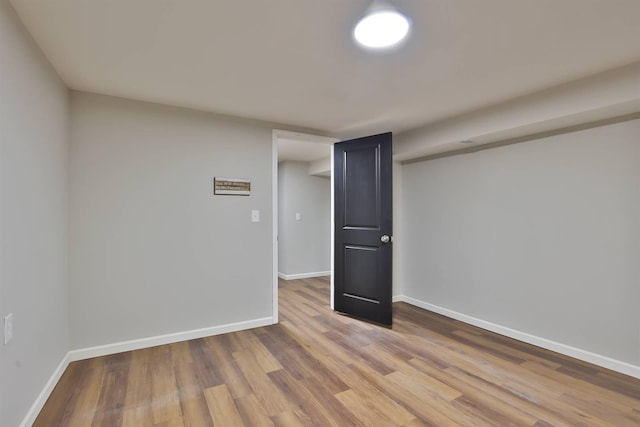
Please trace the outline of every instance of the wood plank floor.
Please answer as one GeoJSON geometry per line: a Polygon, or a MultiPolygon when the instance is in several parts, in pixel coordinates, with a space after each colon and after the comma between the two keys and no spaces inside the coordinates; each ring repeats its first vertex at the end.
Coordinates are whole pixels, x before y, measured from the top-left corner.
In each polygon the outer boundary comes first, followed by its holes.
{"type": "Polygon", "coordinates": [[[394,304],[394,330],[381,328],[333,313],[329,308],[329,284],[327,279],[305,279],[280,283],[280,324],[272,326],[76,362],[69,366],[37,419],[35,426],[307,426],[426,426],[640,426],[640,380],[603,369],[567,357],[531,346],[401,303],[394,304]]]}

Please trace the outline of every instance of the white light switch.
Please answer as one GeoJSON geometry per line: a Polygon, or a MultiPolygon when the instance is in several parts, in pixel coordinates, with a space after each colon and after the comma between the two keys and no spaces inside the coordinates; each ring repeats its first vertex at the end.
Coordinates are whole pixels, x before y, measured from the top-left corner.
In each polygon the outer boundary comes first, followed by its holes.
{"type": "Polygon", "coordinates": [[[4,319],[4,343],[5,345],[9,343],[12,339],[13,337],[13,313],[9,313],[11,314],[6,315],[4,319]]]}
{"type": "Polygon", "coordinates": [[[295,214],[295,219],[299,221],[302,219],[302,214],[298,212],[298,213],[295,214]]]}
{"type": "Polygon", "coordinates": [[[252,210],[251,215],[251,221],[255,223],[260,222],[260,211],[258,210],[252,210]]]}

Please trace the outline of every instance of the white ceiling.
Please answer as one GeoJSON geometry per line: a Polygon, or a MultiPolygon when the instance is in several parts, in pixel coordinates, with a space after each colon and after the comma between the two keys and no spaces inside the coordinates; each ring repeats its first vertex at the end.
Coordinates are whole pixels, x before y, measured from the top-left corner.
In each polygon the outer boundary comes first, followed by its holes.
{"type": "Polygon", "coordinates": [[[342,137],[352,137],[387,131],[403,131],[640,60],[640,0],[398,0],[393,3],[413,19],[412,37],[400,50],[377,54],[360,50],[352,43],[351,28],[370,0],[11,0],[23,21],[68,86],[74,89],[186,107],[296,126],[342,137]]]}

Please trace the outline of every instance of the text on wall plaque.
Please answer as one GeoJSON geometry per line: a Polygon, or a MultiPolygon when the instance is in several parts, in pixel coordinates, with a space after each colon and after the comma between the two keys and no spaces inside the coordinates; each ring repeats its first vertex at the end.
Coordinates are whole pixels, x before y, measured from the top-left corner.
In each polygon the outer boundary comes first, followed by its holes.
{"type": "Polygon", "coordinates": [[[251,191],[251,181],[248,179],[236,178],[232,178],[214,177],[214,195],[240,195],[249,196],[251,191]]]}

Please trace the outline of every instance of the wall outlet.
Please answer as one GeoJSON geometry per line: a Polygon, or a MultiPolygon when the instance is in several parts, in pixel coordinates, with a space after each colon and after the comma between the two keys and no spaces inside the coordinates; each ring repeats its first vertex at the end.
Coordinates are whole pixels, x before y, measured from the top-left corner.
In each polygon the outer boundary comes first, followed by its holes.
{"type": "Polygon", "coordinates": [[[258,210],[252,210],[251,213],[251,221],[255,223],[260,222],[260,211],[258,210]]]}
{"type": "Polygon", "coordinates": [[[4,343],[5,345],[9,343],[12,339],[13,337],[13,313],[9,313],[11,314],[6,315],[4,319],[4,343]]]}
{"type": "Polygon", "coordinates": [[[302,219],[302,213],[298,212],[295,215],[295,219],[299,221],[302,219]]]}

